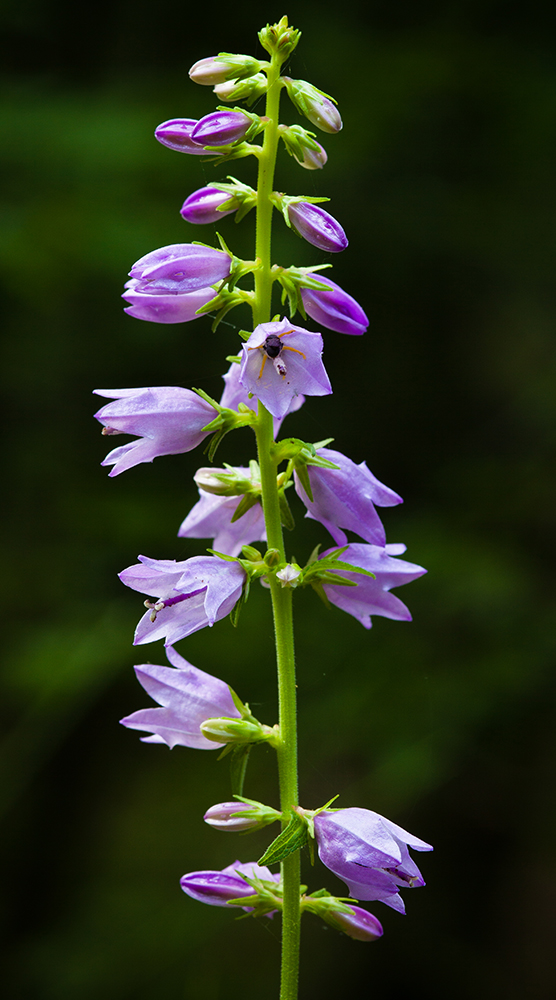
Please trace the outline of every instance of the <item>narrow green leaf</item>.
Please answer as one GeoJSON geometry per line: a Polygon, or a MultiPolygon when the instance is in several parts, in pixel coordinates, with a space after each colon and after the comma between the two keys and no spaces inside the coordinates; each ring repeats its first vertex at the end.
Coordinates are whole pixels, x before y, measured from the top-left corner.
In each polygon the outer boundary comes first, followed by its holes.
{"type": "Polygon", "coordinates": [[[232,792],[233,796],[242,796],[245,777],[251,746],[250,744],[242,744],[234,747],[230,762],[230,773],[232,792]]]}

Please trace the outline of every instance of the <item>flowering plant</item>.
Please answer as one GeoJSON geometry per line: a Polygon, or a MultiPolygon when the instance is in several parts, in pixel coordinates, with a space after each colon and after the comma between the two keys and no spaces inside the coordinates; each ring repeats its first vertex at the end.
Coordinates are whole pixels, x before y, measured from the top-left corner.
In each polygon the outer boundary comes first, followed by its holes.
{"type": "Polygon", "coordinates": [[[234,799],[211,806],[204,816],[209,827],[229,832],[259,829],[278,821],[282,828],[258,862],[235,862],[219,872],[209,869],[183,875],[180,887],[194,899],[211,905],[240,907],[253,917],[283,914],[281,1000],[297,998],[300,916],[307,911],[356,940],[375,941],[384,933],[377,918],[351,900],[379,900],[403,913],[399,889],[425,884],[408,850],[429,851],[431,846],[367,808],[307,810],[298,803],[296,693],[292,609],[294,590],[310,585],[329,607],[334,604],[370,629],[372,615],[408,621],[411,612],[391,590],[421,577],[425,569],[400,558],[406,546],[388,543],[377,508],[398,505],[402,497],[378,480],[369,468],[328,447],[332,439],[316,442],[278,437],[282,421],[312,396],[328,396],[333,389],[323,361],[323,335],[297,324],[308,316],[326,330],[361,336],[369,325],[364,310],[354,298],[317,269],[271,264],[271,227],[274,208],[297,235],[328,254],[342,252],[349,243],[340,222],[315,203],[328,200],[272,190],[279,141],[303,169],[319,170],[327,163],[327,154],[310,130],[278,122],[281,90],[285,90],[295,109],[320,130],[332,136],[343,127],[335,101],[308,82],[280,75],[301,36],[284,18],[258,33],[269,60],[225,52],[198,61],[189,73],[193,82],[212,87],[220,101],[245,103],[246,108],[221,107],[199,119],[172,119],[157,126],[155,138],[171,150],[221,161],[251,157],[259,164],[256,189],[233,177],[200,188],[185,199],[180,212],[187,225],[208,224],[235,212],[237,222],[254,209],[256,218],[255,260],[235,258],[222,239],[220,249],[196,242],[173,244],[147,252],[131,269],[123,296],[130,316],[147,322],[186,323],[213,314],[213,330],[230,310],[246,302],[252,310],[253,330],[244,333],[224,377],[225,387],[219,402],[200,390],[175,386],[95,391],[110,400],[96,414],[105,435],[130,434],[136,439],[112,450],[105,459],[112,477],[156,457],[190,452],[204,441],[210,462],[226,433],[247,425],[254,432],[258,453],[241,466],[201,467],[195,476],[201,497],[179,527],[179,536],[211,540],[210,553],[179,561],[142,556],[119,575],[125,585],[147,597],[134,642],[141,645],[164,639],[170,666],[136,665],[137,679],[158,706],[141,709],[121,720],[124,726],[145,732],[144,742],[201,749],[220,749],[231,754],[234,799]],[[273,726],[259,722],[226,683],[189,664],[173,647],[174,643],[229,616],[234,624],[256,578],[268,588],[274,617],[280,720],[273,726]],[[280,809],[242,796],[248,753],[259,742],[276,749],[280,781],[280,809]],[[294,526],[287,493],[292,486],[307,516],[321,524],[336,547],[315,550],[302,566],[286,554],[283,530],[294,526]],[[350,897],[335,897],[324,888],[310,893],[300,883],[300,850],[315,841],[323,865],[346,883],[350,897]],[[279,289],[289,315],[273,313],[273,289],[279,289]],[[264,116],[247,109],[265,95],[264,116]]]}

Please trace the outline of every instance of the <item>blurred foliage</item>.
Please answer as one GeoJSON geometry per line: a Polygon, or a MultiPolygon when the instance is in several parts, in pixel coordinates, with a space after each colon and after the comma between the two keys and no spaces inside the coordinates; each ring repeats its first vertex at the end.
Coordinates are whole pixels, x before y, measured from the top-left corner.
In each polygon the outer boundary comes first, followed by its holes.
{"type": "MultiPolygon", "coordinates": [[[[554,604],[550,545],[554,537],[555,346],[553,260],[556,247],[554,9],[535,0],[319,4],[301,0],[287,12],[304,34],[290,71],[338,97],[346,129],[323,139],[330,160],[323,174],[301,172],[285,157],[277,181],[285,191],[327,195],[352,244],[334,259],[333,277],[363,303],[372,320],[365,339],[326,334],[325,359],[336,394],[307,402],[285,430],[313,441],[332,434],[338,447],[405,496],[405,506],[383,512],[390,540],[407,542],[409,558],[428,567],[430,575],[400,593],[415,617],[412,626],[376,618],[372,633],[303,592],[296,601],[303,803],[316,806],[338,792],[341,804],[374,807],[436,845],[424,862],[427,891],[406,894],[408,920],[376,904],[386,937],[369,950],[306,918],[301,996],[308,998],[356,990],[390,1000],[486,998],[550,1000],[556,988],[552,957],[555,867],[554,604]]],[[[206,829],[200,818],[208,806],[229,796],[226,766],[207,753],[145,746],[116,720],[147,703],[130,667],[138,657],[164,662],[162,649],[131,650],[131,635],[142,606],[114,576],[141,551],[160,558],[185,558],[203,547],[173,536],[194,499],[195,455],[158,460],[110,481],[98,466],[107,449],[92,420],[95,386],[195,384],[218,396],[225,355],[235,350],[239,311],[212,336],[208,319],[181,329],[131,321],[119,308],[121,286],[131,262],[157,246],[215,235],[193,232],[177,214],[184,197],[217,175],[213,166],[159,147],[151,138],[155,125],[174,116],[200,117],[214,108],[210,90],[191,85],[185,72],[196,59],[222,49],[255,52],[256,29],[285,12],[280,7],[195,10],[168,0],[160,14],[144,2],[98,2],[88,13],[54,0],[23,0],[4,11],[1,201],[5,500],[3,554],[7,577],[2,684],[6,973],[8,996],[24,1000],[144,1000],[152,996],[236,1000],[250,982],[262,996],[274,996],[279,956],[277,920],[251,924],[183,897],[176,884],[182,872],[256,858],[268,841],[268,831],[240,841],[206,829]]],[[[266,594],[256,588],[235,632],[227,621],[179,645],[188,660],[230,682],[266,723],[276,721],[271,619],[266,594]]],[[[254,751],[245,794],[277,803],[272,752],[254,751]]],[[[325,257],[276,222],[275,260],[319,264],[325,257]]],[[[294,530],[290,550],[302,560],[325,534],[313,521],[294,530]]],[[[220,227],[237,253],[252,254],[252,222],[235,229],[230,217],[220,227]]],[[[222,447],[218,460],[245,461],[252,443],[244,431],[222,447]]],[[[306,859],[306,881],[342,893],[344,884],[306,859]]],[[[249,182],[254,166],[243,160],[232,171],[249,182]]]]}

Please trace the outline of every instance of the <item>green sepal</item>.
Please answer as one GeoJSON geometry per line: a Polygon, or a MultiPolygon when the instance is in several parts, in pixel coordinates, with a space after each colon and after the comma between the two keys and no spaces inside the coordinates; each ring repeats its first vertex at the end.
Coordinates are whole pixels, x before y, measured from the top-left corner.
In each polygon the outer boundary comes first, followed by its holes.
{"type": "Polygon", "coordinates": [[[283,860],[291,854],[301,849],[307,842],[309,834],[306,819],[291,808],[291,818],[287,826],[269,846],[258,862],[259,865],[273,864],[283,860]]]}
{"type": "Polygon", "coordinates": [[[249,493],[245,493],[242,497],[231,519],[231,523],[233,523],[240,519],[243,515],[260,501],[261,494],[254,491],[249,493]]]}
{"type": "Polygon", "coordinates": [[[246,744],[233,747],[230,763],[230,775],[232,795],[237,796],[241,796],[243,792],[244,781],[251,748],[251,744],[246,744]]]}
{"type": "Polygon", "coordinates": [[[297,465],[294,460],[294,466],[302,486],[310,502],[313,502],[313,496],[306,462],[301,462],[297,465]]]}
{"type": "Polygon", "coordinates": [[[272,269],[273,280],[278,281],[282,288],[282,303],[288,298],[290,318],[294,316],[297,311],[306,319],[306,314],[301,294],[301,288],[306,287],[323,291],[323,284],[310,277],[311,273],[329,268],[330,264],[312,266],[308,268],[299,268],[292,266],[286,269],[275,264],[272,269]]]}
{"type": "Polygon", "coordinates": [[[281,522],[284,527],[288,530],[293,530],[295,527],[295,521],[288,502],[283,490],[279,490],[279,506],[281,522]]]}
{"type": "Polygon", "coordinates": [[[238,600],[231,611],[229,616],[233,627],[237,627],[242,609],[247,599],[248,593],[247,595],[244,587],[238,600]]]}

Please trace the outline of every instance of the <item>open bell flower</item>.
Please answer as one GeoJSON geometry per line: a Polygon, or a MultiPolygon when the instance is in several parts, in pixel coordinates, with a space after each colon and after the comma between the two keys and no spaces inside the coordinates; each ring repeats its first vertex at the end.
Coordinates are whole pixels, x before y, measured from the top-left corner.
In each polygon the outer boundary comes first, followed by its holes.
{"type": "MultiPolygon", "coordinates": [[[[192,155],[208,155],[203,145],[193,141],[192,137],[192,133],[199,121],[195,119],[173,119],[162,123],[157,127],[154,134],[156,139],[163,145],[173,150],[192,155]]],[[[221,155],[211,151],[210,155],[221,155]]]]}
{"type": "MultiPolygon", "coordinates": [[[[254,862],[244,863],[237,861],[220,871],[211,870],[199,871],[186,874],[180,880],[180,884],[183,891],[194,899],[198,901],[217,906],[228,906],[230,900],[257,895],[256,890],[241,878],[240,872],[251,878],[278,884],[280,880],[280,875],[271,873],[267,867],[258,865],[254,862]]],[[[248,911],[252,908],[244,906],[244,910],[248,911]]]]}
{"type": "Polygon", "coordinates": [[[301,201],[290,202],[287,208],[288,219],[294,231],[312,245],[324,251],[335,253],[342,251],[348,247],[348,240],[342,227],[333,216],[317,205],[301,201]]]}
{"type": "MultiPolygon", "coordinates": [[[[406,547],[402,544],[388,544],[384,547],[360,543],[352,543],[339,557],[342,562],[350,563],[374,574],[374,578],[344,570],[337,571],[340,576],[353,580],[358,586],[332,585],[328,583],[323,584],[323,589],[330,602],[353,616],[367,629],[372,627],[371,615],[377,615],[396,620],[411,621],[411,615],[408,609],[399,598],[389,592],[393,588],[411,582],[426,573],[425,568],[394,557],[403,553],[406,547]]],[[[328,550],[322,554],[321,559],[330,554],[334,550],[328,550]]]]}
{"type": "MultiPolygon", "coordinates": [[[[178,532],[178,537],[207,538],[213,540],[212,548],[227,555],[236,556],[241,552],[242,547],[255,541],[266,541],[265,523],[261,504],[257,502],[236,521],[231,521],[242,498],[241,496],[221,496],[208,493],[200,489],[199,494],[200,498],[182,523],[178,532]]],[[[249,477],[249,469],[237,468],[237,472],[249,477]]]]}
{"type": "Polygon", "coordinates": [[[425,886],[422,875],[410,856],[408,847],[421,852],[433,850],[432,846],[412,835],[376,812],[360,808],[348,808],[335,811],[324,811],[317,814],[314,819],[315,836],[321,861],[335,874],[343,880],[354,898],[365,900],[379,900],[404,914],[405,907],[398,889],[425,886]]]}
{"type": "Polygon", "coordinates": [[[301,298],[307,315],[324,327],[333,331],[351,335],[362,335],[367,330],[369,323],[368,318],[357,301],[327,276],[311,273],[311,278],[323,285],[322,289],[308,288],[301,288],[301,298]]]}
{"type": "Polygon", "coordinates": [[[139,563],[124,570],[118,577],[128,587],[156,599],[146,601],[147,613],[140,619],[135,633],[134,644],[142,644],[165,638],[167,647],[189,635],[226,617],[232,610],[241,595],[246,576],[245,572],[237,562],[228,562],[212,556],[198,556],[179,562],[172,560],[157,560],[139,555],[139,563]]]}
{"type": "Polygon", "coordinates": [[[284,318],[279,322],[260,323],[244,346],[239,380],[244,389],[258,398],[274,417],[283,418],[290,409],[293,398],[301,393],[318,396],[330,394],[332,390],[322,359],[322,338],[320,334],[306,331],[284,318]]]}
{"type": "Polygon", "coordinates": [[[307,464],[307,470],[314,500],[309,500],[298,475],[294,472],[295,490],[307,509],[306,517],[319,521],[330,533],[337,544],[343,546],[348,542],[344,529],[354,532],[371,544],[383,547],[386,543],[385,531],[375,508],[375,504],[379,506],[392,506],[403,502],[401,497],[379,481],[367,467],[365,461],[358,465],[339,452],[326,448],[318,448],[316,455],[339,466],[337,470],[307,464]]]}
{"type": "Polygon", "coordinates": [[[182,294],[204,289],[228,277],[231,269],[231,258],[227,252],[198,244],[173,244],[151,251],[136,262],[129,273],[130,279],[136,279],[138,283],[133,289],[138,292],[148,292],[152,294],[182,294]]]}
{"type": "Polygon", "coordinates": [[[209,435],[202,429],[215,418],[215,409],[193,391],[180,387],[144,387],[146,388],[94,390],[95,394],[114,400],[101,408],[94,416],[104,427],[103,433],[107,436],[122,434],[138,435],[138,439],[116,448],[109,453],[101,464],[114,466],[109,475],[113,477],[138,464],[153,461],[157,456],[184,453],[193,449],[209,435]]]}
{"type": "Polygon", "coordinates": [[[171,292],[165,293],[156,293],[150,290],[148,282],[143,283],[137,279],[130,279],[126,284],[122,298],[130,304],[124,310],[128,315],[144,321],[169,324],[189,322],[202,317],[196,312],[216,296],[216,291],[211,287],[198,289],[189,293],[178,294],[171,292]]]}
{"type": "Polygon", "coordinates": [[[228,684],[191,665],[169,645],[166,653],[172,667],[144,664],[135,666],[136,675],[143,688],[161,707],[142,709],[120,720],[122,725],[135,730],[145,731],[153,735],[140,738],[144,743],[162,743],[171,748],[177,745],[198,749],[212,750],[224,745],[205,738],[200,727],[206,720],[221,717],[241,718],[240,714],[234,702],[228,684]]]}

